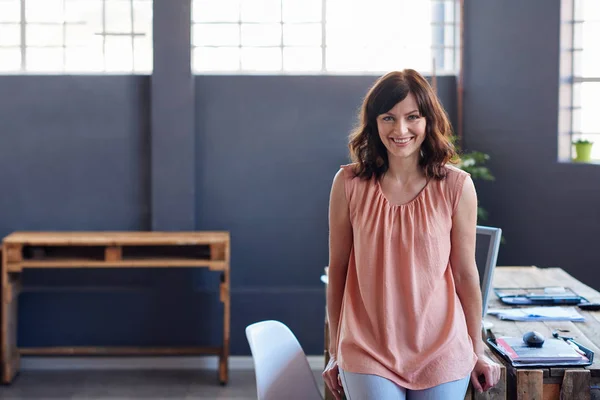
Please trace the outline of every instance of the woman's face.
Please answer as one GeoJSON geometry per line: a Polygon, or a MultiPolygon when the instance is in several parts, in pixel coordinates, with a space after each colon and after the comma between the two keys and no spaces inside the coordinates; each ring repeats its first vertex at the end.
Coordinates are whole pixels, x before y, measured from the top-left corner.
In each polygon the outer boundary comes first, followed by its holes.
{"type": "Polygon", "coordinates": [[[409,93],[407,97],[387,112],[382,114],[377,117],[377,126],[380,138],[387,150],[389,158],[394,157],[403,157],[401,158],[415,157],[418,159],[421,146],[425,138],[426,133],[426,118],[420,114],[418,108],[416,100],[413,94],[409,93]]]}

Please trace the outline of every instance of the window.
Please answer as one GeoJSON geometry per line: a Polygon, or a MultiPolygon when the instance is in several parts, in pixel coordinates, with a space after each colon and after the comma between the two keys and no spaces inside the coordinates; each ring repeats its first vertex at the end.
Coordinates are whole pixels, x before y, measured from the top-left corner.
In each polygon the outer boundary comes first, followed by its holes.
{"type": "Polygon", "coordinates": [[[407,68],[431,72],[435,63],[436,74],[455,73],[458,65],[458,4],[455,0],[209,0],[193,0],[192,31],[193,70],[199,73],[352,73],[379,72],[407,68]]]}
{"type": "Polygon", "coordinates": [[[579,139],[588,140],[594,142],[591,156],[593,160],[600,161],[600,119],[597,114],[600,107],[600,40],[600,0],[569,0],[563,2],[561,35],[562,41],[560,110],[559,123],[561,138],[559,145],[559,155],[562,160],[569,160],[574,157],[572,142],[579,139]]]}
{"type": "Polygon", "coordinates": [[[0,73],[98,73],[102,72],[123,73],[149,73],[152,68],[152,0],[0,0],[0,73]]]}

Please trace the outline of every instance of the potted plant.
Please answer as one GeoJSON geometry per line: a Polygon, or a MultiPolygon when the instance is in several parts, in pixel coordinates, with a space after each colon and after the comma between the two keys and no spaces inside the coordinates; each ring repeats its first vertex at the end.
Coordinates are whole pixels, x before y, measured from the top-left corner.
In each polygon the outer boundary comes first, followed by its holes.
{"type": "Polygon", "coordinates": [[[572,161],[579,162],[591,162],[591,153],[593,142],[583,139],[579,139],[572,142],[575,147],[576,156],[572,161]]]}

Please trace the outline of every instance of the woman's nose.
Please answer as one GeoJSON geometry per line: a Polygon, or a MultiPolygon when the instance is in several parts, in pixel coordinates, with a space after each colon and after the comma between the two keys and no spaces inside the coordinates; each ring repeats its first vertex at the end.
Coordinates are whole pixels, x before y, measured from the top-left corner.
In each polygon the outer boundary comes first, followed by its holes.
{"type": "Polygon", "coordinates": [[[402,134],[408,133],[408,126],[406,122],[401,120],[400,120],[397,125],[396,129],[402,134]]]}

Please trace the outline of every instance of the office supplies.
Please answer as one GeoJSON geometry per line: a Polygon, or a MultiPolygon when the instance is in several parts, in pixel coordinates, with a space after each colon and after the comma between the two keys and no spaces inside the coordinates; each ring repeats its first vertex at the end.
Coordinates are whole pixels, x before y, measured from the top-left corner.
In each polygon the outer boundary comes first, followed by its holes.
{"type": "Polygon", "coordinates": [[[586,319],[576,311],[574,307],[527,307],[525,308],[495,309],[488,310],[488,314],[496,315],[499,318],[504,320],[523,321],[567,321],[582,322],[586,319]]]}
{"type": "Polygon", "coordinates": [[[531,332],[526,332],[523,336],[523,342],[530,347],[542,347],[545,341],[545,337],[540,333],[535,331],[529,331],[531,332]]]}
{"type": "Polygon", "coordinates": [[[591,350],[572,340],[567,341],[555,338],[547,339],[543,347],[531,347],[524,343],[522,338],[505,336],[494,338],[488,338],[487,342],[491,345],[493,349],[515,367],[556,366],[581,366],[592,365],[594,354],[591,350]]]}
{"type": "Polygon", "coordinates": [[[534,287],[530,288],[494,288],[494,292],[503,303],[513,305],[575,305],[589,302],[585,298],[579,295],[567,287],[534,287]]]}
{"type": "Polygon", "coordinates": [[[581,303],[577,305],[581,310],[590,311],[600,311],[600,303],[581,303]]]}

